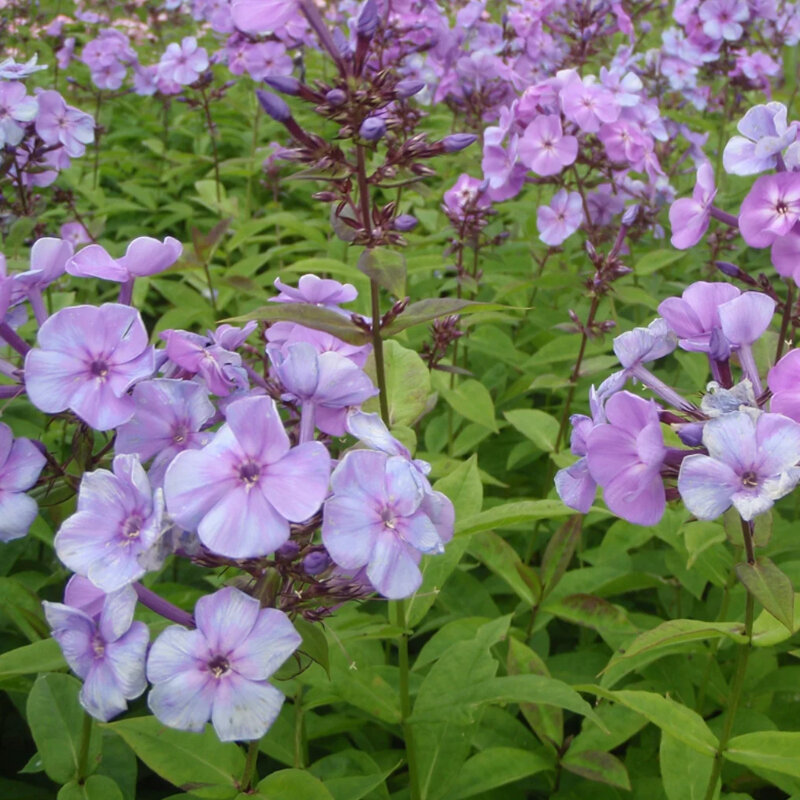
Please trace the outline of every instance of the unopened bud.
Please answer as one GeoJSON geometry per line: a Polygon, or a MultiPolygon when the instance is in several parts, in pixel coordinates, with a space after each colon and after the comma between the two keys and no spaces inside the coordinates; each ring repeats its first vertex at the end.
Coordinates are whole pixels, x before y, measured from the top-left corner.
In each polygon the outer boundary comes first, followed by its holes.
{"type": "Polygon", "coordinates": [[[373,0],[367,0],[362,9],[357,19],[356,26],[356,32],[359,37],[368,39],[373,36],[378,26],[379,19],[377,3],[373,0]]]}
{"type": "Polygon", "coordinates": [[[622,219],[622,224],[629,228],[634,223],[638,215],[639,211],[639,205],[633,205],[628,207],[624,213],[622,219]]]}
{"type": "Polygon", "coordinates": [[[403,99],[411,97],[415,95],[424,89],[426,84],[422,81],[414,79],[403,79],[396,84],[395,89],[395,93],[398,98],[403,99]]]}
{"type": "Polygon", "coordinates": [[[321,573],[330,566],[331,560],[327,552],[323,551],[314,551],[306,555],[303,561],[303,569],[306,574],[313,576],[321,573]]]}
{"type": "Polygon", "coordinates": [[[287,95],[294,96],[299,93],[301,86],[301,82],[292,76],[275,75],[265,77],[264,82],[275,90],[287,95]]]}
{"type": "Polygon", "coordinates": [[[418,220],[414,216],[407,214],[400,214],[393,222],[392,227],[396,230],[402,232],[408,232],[414,229],[418,225],[418,220]]]}
{"type": "Polygon", "coordinates": [[[282,545],[275,551],[275,555],[278,560],[287,561],[292,561],[299,553],[300,547],[295,541],[289,540],[282,545]]]}
{"type": "Polygon", "coordinates": [[[441,142],[445,153],[457,153],[464,149],[476,141],[478,137],[474,134],[459,133],[446,136],[441,142]]]}
{"type": "Polygon", "coordinates": [[[283,99],[273,93],[258,89],[256,93],[259,102],[266,113],[274,120],[281,123],[285,123],[292,119],[290,108],[283,99]]]}
{"type": "Polygon", "coordinates": [[[368,118],[363,121],[359,129],[359,135],[364,139],[368,141],[377,141],[383,137],[386,132],[386,124],[382,118],[373,116],[368,118]]]}
{"type": "Polygon", "coordinates": [[[739,277],[741,273],[741,269],[733,263],[722,261],[716,261],[715,266],[724,274],[730,277],[739,277]]]}
{"type": "Polygon", "coordinates": [[[340,106],[347,100],[346,95],[344,91],[340,89],[332,89],[326,93],[325,98],[328,104],[335,106],[340,106]]]}

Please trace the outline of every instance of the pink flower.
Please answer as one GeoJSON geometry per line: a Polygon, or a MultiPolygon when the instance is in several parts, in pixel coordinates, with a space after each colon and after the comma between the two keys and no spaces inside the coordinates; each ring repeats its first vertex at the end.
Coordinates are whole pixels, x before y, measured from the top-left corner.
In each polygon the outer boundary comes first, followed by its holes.
{"type": "Polygon", "coordinates": [[[710,219],[710,209],[717,191],[715,186],[713,169],[707,161],[697,170],[697,181],[691,198],[682,198],[673,203],[669,213],[670,223],[673,232],[671,239],[672,245],[678,249],[687,249],[697,244],[701,239],[708,227],[710,219]]]}
{"type": "Polygon", "coordinates": [[[557,246],[561,244],[576,231],[583,221],[584,216],[581,197],[577,192],[567,193],[566,189],[561,189],[553,197],[550,206],[540,206],[537,212],[537,225],[542,241],[551,246],[557,246]]]}
{"type": "Polygon", "coordinates": [[[190,36],[183,39],[180,45],[174,42],[169,44],[158,65],[158,79],[169,82],[173,82],[180,85],[189,85],[193,83],[199,78],[200,74],[208,68],[209,62],[206,50],[198,46],[196,38],[190,36]]]}
{"type": "Polygon", "coordinates": [[[800,175],[793,173],[781,173],[762,176],[757,179],[741,206],[739,218],[739,226],[744,239],[750,246],[760,248],[771,245],[778,238],[788,234],[800,218],[800,175]]]}
{"type": "Polygon", "coordinates": [[[575,161],[578,149],[578,140],[573,136],[564,136],[560,118],[555,115],[540,115],[527,126],[523,134],[518,147],[520,160],[535,173],[542,176],[556,175],[575,161]]]}

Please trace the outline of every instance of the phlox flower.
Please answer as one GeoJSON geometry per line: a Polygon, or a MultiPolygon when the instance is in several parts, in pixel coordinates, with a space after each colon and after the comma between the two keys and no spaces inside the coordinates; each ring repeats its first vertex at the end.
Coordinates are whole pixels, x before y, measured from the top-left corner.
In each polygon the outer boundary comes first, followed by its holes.
{"type": "Polygon", "coordinates": [[[149,640],[149,631],[145,623],[133,620],[137,599],[134,589],[129,586],[91,601],[85,608],[74,607],[70,594],[77,595],[75,583],[81,579],[76,576],[67,585],[64,603],[43,602],[45,616],[70,668],[84,681],[79,697],[81,704],[88,713],[102,721],[107,721],[127,709],[127,701],[139,697],[146,689],[145,668],[145,656],[149,640]]]}
{"type": "Polygon", "coordinates": [[[17,63],[13,57],[9,57],[0,61],[0,80],[7,80],[24,79],[37,72],[48,69],[46,65],[37,65],[38,58],[38,54],[34,54],[34,56],[24,63],[17,63]]]}
{"type": "Polygon", "coordinates": [[[62,145],[67,154],[74,158],[84,155],[86,145],[94,141],[94,120],[90,115],[68,105],[57,91],[48,90],[38,93],[39,112],[36,116],[35,128],[38,135],[48,145],[62,145]]]}
{"type": "Polygon", "coordinates": [[[66,270],[69,274],[80,277],[94,277],[123,283],[137,277],[154,275],[164,271],[174,264],[182,253],[182,244],[175,238],[167,236],[163,242],[148,236],[136,237],[128,246],[125,255],[117,259],[112,258],[104,248],[97,244],[91,244],[77,252],[66,264],[66,270]]]}
{"type": "Polygon", "coordinates": [[[717,191],[715,186],[713,169],[710,163],[706,162],[698,168],[696,184],[691,198],[682,198],[674,202],[670,208],[669,216],[672,233],[671,244],[678,249],[687,249],[694,246],[701,240],[709,225],[713,201],[717,191]]]}
{"type": "Polygon", "coordinates": [[[561,106],[566,118],[576,124],[586,133],[597,133],[603,124],[615,122],[620,114],[620,107],[614,95],[601,84],[594,82],[594,76],[583,80],[575,72],[569,79],[565,82],[560,91],[561,106]]]}
{"type": "Polygon", "coordinates": [[[792,173],[781,173],[762,176],[756,180],[742,204],[739,216],[739,225],[742,236],[748,245],[759,248],[770,246],[779,237],[787,235],[800,219],[800,174],[792,173]]]}
{"type": "Polygon", "coordinates": [[[37,98],[27,95],[24,84],[18,81],[0,82],[0,147],[19,144],[23,137],[25,125],[36,118],[38,109],[37,98]]]}
{"type": "Polygon", "coordinates": [[[737,41],[743,34],[742,22],[746,22],[751,17],[746,0],[705,0],[698,9],[698,16],[702,23],[703,33],[712,39],[724,39],[728,41],[737,41]]]}
{"type": "Polygon", "coordinates": [[[272,302],[295,303],[305,303],[332,310],[342,313],[348,313],[339,308],[339,304],[354,301],[358,295],[357,291],[351,283],[344,284],[332,279],[324,279],[312,274],[306,274],[300,277],[296,288],[282,282],[279,277],[275,279],[274,284],[279,293],[276,297],[270,298],[272,302]]]}
{"type": "Polygon", "coordinates": [[[174,521],[186,530],[196,531],[201,541],[213,552],[233,558],[259,557],[274,551],[289,539],[289,522],[301,522],[316,514],[327,492],[331,457],[320,442],[306,442],[292,449],[274,402],[265,396],[253,396],[236,400],[227,407],[226,423],[202,450],[188,450],[178,454],[167,469],[164,483],[167,506],[174,521]]]}
{"type": "Polygon", "coordinates": [[[209,66],[209,59],[205,49],[198,46],[196,38],[192,36],[183,37],[181,44],[173,42],[168,45],[158,64],[158,78],[162,80],[184,86],[193,84],[209,66]]]}
{"type": "Polygon", "coordinates": [[[343,457],[331,476],[332,495],[325,503],[323,510],[322,540],[333,561],[345,570],[354,571],[366,566],[366,575],[377,591],[389,599],[408,597],[419,588],[422,578],[418,565],[422,555],[443,553],[444,544],[452,538],[454,513],[451,502],[441,493],[433,491],[414,463],[400,455],[394,456],[375,450],[351,450],[343,457]]]}
{"type": "Polygon", "coordinates": [[[537,227],[542,241],[551,246],[557,246],[561,244],[578,229],[584,219],[583,205],[580,194],[576,192],[568,192],[564,189],[560,189],[553,197],[549,206],[540,206],[537,211],[537,227]]]}
{"type": "Polygon", "coordinates": [[[519,156],[521,161],[536,174],[543,176],[556,175],[576,160],[578,148],[578,140],[573,136],[564,136],[560,118],[555,115],[540,115],[527,126],[519,142],[519,156]]]}
{"type": "Polygon", "coordinates": [[[715,519],[732,505],[746,521],[769,510],[776,500],[789,493],[800,480],[800,469],[796,466],[800,458],[800,424],[780,414],[762,413],[755,418],[753,414],[741,411],[727,414],[708,421],[704,426],[703,441],[709,455],[693,454],[682,461],[677,487],[688,510],[700,519],[715,519]]]}
{"type": "Polygon", "coordinates": [[[258,600],[230,586],[198,600],[195,610],[196,630],[190,630],[178,625],[169,626],[155,640],[148,655],[146,673],[153,686],[148,696],[148,706],[163,725],[182,730],[201,732],[210,719],[218,737],[223,741],[260,739],[276,719],[284,699],[283,694],[268,683],[268,679],[297,649],[302,640],[285,613],[275,609],[261,608],[258,600]]]}
{"type": "Polygon", "coordinates": [[[726,172],[737,175],[752,175],[774,168],[778,162],[778,156],[796,140],[797,122],[787,123],[787,108],[783,103],[771,102],[764,105],[757,105],[749,109],[744,116],[737,124],[737,129],[741,135],[732,137],[727,143],[723,152],[723,166],[726,172]]]}
{"type": "Polygon", "coordinates": [[[134,383],[151,376],[155,368],[154,351],[148,344],[148,336],[138,311],[128,306],[117,304],[105,304],[99,307],[79,306],[65,308],[55,313],[41,325],[37,338],[38,346],[28,353],[25,360],[25,384],[29,399],[38,408],[47,413],[56,413],[69,409],[96,430],[109,430],[127,421],[134,414],[134,404],[126,392],[134,383]]]}
{"type": "Polygon", "coordinates": [[[160,556],[155,548],[162,536],[163,498],[160,490],[154,492],[136,455],[123,454],[115,456],[111,471],[103,469],[84,474],[80,485],[76,512],[65,520],[55,537],[54,544],[57,555],[64,564],[78,574],[88,578],[92,583],[105,592],[113,592],[137,580],[156,565],[160,556]]]}
{"type": "Polygon", "coordinates": [[[249,33],[266,33],[275,31],[291,19],[297,9],[297,0],[234,0],[231,4],[231,13],[234,24],[239,30],[249,33]]]}
{"type": "Polygon", "coordinates": [[[5,423],[0,423],[0,541],[6,542],[24,536],[37,516],[38,508],[35,500],[24,493],[35,484],[46,462],[46,458],[39,449],[31,440],[24,438],[14,438],[11,430],[5,423]]]}
{"type": "Polygon", "coordinates": [[[770,402],[770,410],[775,413],[782,414],[800,423],[800,349],[793,349],[782,357],[769,371],[767,382],[772,394],[770,402]]]}

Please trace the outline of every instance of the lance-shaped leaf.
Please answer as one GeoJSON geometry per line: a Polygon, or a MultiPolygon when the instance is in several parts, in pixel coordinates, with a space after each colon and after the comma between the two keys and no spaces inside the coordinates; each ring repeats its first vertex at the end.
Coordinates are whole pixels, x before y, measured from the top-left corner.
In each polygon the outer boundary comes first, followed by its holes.
{"type": "Polygon", "coordinates": [[[580,540],[583,516],[579,514],[575,514],[563,524],[549,540],[543,556],[540,577],[544,587],[543,598],[550,594],[564,575],[580,540]]]}
{"type": "Polygon", "coordinates": [[[359,270],[377,283],[380,287],[385,289],[398,298],[403,298],[405,294],[406,278],[407,270],[405,257],[401,253],[385,248],[365,249],[358,260],[357,266],[359,270]]]}
{"type": "Polygon", "coordinates": [[[503,504],[466,518],[462,518],[456,522],[456,535],[465,535],[487,530],[505,528],[519,524],[544,519],[574,515],[574,511],[563,504],[560,500],[547,499],[528,501],[517,501],[503,504]]]}
{"type": "Polygon", "coordinates": [[[563,768],[572,773],[593,781],[603,783],[629,791],[631,788],[630,779],[626,768],[622,762],[610,753],[593,750],[587,750],[574,753],[568,751],[561,761],[563,768]]]}
{"type": "Polygon", "coordinates": [[[429,298],[411,304],[387,326],[382,329],[381,333],[382,337],[391,337],[401,331],[417,325],[429,323],[439,318],[456,314],[462,315],[486,311],[510,310],[517,311],[523,310],[515,307],[491,303],[484,303],[456,298],[429,298]]]}
{"type": "Polygon", "coordinates": [[[794,617],[794,592],[790,579],[769,558],[761,557],[754,564],[744,563],[736,565],[736,573],[740,580],[751,594],[762,604],[765,609],[779,620],[789,631],[793,631],[794,617]]]}
{"type": "Polygon", "coordinates": [[[272,322],[284,321],[297,323],[307,327],[329,333],[344,341],[352,344],[361,345],[367,344],[370,340],[370,336],[366,331],[354,324],[350,318],[337,313],[329,309],[303,303],[274,303],[261,307],[247,314],[225,320],[230,323],[240,323],[253,320],[272,322]]]}
{"type": "Polygon", "coordinates": [[[800,759],[797,754],[800,750],[800,732],[768,731],[762,731],[733,737],[724,753],[725,758],[736,763],[755,768],[767,769],[800,778],[800,759]]]}

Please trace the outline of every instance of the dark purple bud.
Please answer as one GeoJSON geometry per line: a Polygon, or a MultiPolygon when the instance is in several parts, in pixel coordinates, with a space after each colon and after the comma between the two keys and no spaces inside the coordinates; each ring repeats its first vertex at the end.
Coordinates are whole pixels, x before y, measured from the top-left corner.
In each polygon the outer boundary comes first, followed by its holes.
{"type": "Polygon", "coordinates": [[[321,573],[330,566],[331,560],[327,552],[323,551],[314,551],[306,555],[303,561],[303,569],[306,574],[313,576],[321,573]]]}
{"type": "Polygon", "coordinates": [[[357,19],[356,26],[356,32],[359,37],[368,39],[373,36],[377,28],[379,21],[378,8],[375,0],[367,0],[362,9],[357,19]]]}
{"type": "Polygon", "coordinates": [[[292,119],[291,111],[285,101],[275,94],[261,90],[256,90],[257,97],[264,111],[274,120],[281,123],[285,123],[292,119]]]}
{"type": "Polygon", "coordinates": [[[264,82],[275,90],[287,95],[294,96],[298,94],[302,83],[292,76],[275,75],[265,77],[264,82]]]}
{"type": "Polygon", "coordinates": [[[633,205],[628,207],[624,213],[622,219],[622,224],[627,227],[630,227],[635,221],[638,215],[639,211],[639,205],[633,205]]]}
{"type": "Polygon", "coordinates": [[[696,447],[702,445],[702,438],[704,423],[696,422],[682,425],[677,432],[680,439],[684,444],[690,447],[696,447]]]}
{"type": "Polygon", "coordinates": [[[407,214],[400,214],[393,222],[393,229],[402,232],[408,232],[414,229],[418,225],[418,220],[414,216],[407,214]]]}
{"type": "Polygon", "coordinates": [[[364,139],[368,141],[377,141],[385,135],[386,131],[386,125],[383,119],[379,117],[369,117],[362,122],[359,131],[359,135],[364,139]]]}
{"type": "Polygon", "coordinates": [[[469,146],[477,140],[477,135],[464,133],[458,133],[444,137],[441,142],[445,153],[457,153],[469,146]]]}
{"type": "Polygon", "coordinates": [[[289,540],[282,545],[276,550],[275,555],[278,560],[291,561],[299,554],[300,547],[295,541],[289,540]]]}
{"type": "Polygon", "coordinates": [[[340,106],[346,101],[347,97],[344,91],[340,89],[332,89],[326,93],[325,98],[328,103],[333,106],[340,106]]]}
{"type": "Polygon", "coordinates": [[[395,89],[395,93],[398,98],[403,99],[411,97],[415,95],[424,89],[426,84],[422,81],[414,79],[403,79],[396,84],[395,89]]]}
{"type": "Polygon", "coordinates": [[[715,266],[724,274],[730,277],[739,277],[741,272],[740,268],[733,263],[722,261],[716,261],[715,266]]]}
{"type": "Polygon", "coordinates": [[[332,33],[333,42],[341,54],[348,55],[352,53],[352,49],[348,40],[340,29],[335,28],[332,33]]]}

